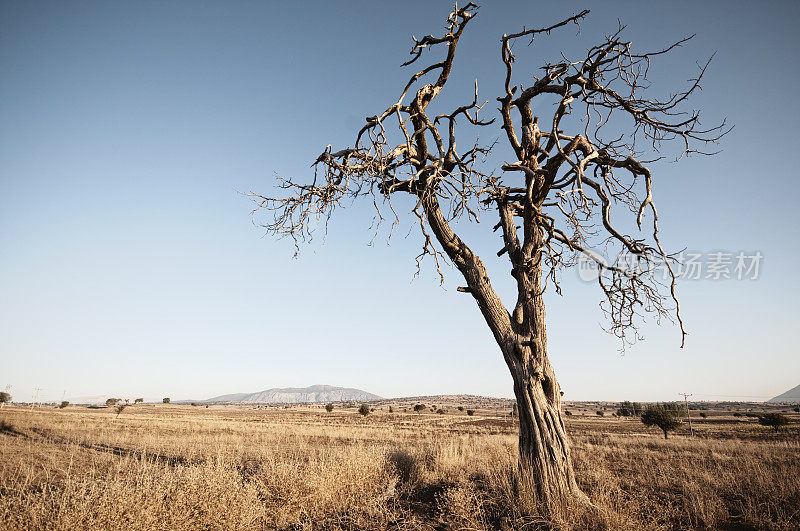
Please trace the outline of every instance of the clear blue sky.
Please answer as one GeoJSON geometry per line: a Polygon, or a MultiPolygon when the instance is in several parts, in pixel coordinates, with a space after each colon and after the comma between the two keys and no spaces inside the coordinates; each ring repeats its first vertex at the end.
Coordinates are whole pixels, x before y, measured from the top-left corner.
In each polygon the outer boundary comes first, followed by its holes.
{"type": "MultiPolygon", "coordinates": [[[[409,72],[398,65],[406,59],[411,36],[437,31],[450,6],[447,2],[388,3],[146,2],[2,2],[0,13],[0,388],[10,382],[16,400],[30,400],[36,386],[44,399],[89,395],[204,398],[224,393],[320,383],[358,387],[385,396],[454,393],[512,396],[511,381],[499,352],[470,297],[457,294],[458,274],[451,270],[442,288],[430,266],[412,283],[419,238],[403,229],[390,245],[370,245],[369,204],[357,205],[335,218],[324,247],[316,241],[294,260],[289,242],[273,240],[249,222],[250,203],[235,190],[270,192],[275,172],[302,178],[325,145],[348,146],[362,120],[394,101],[409,72]]],[[[603,37],[622,18],[635,45],[646,50],[695,32],[696,39],[657,66],[654,79],[674,89],[695,72],[695,61],[718,52],[696,103],[710,122],[725,117],[737,127],[724,141],[722,155],[654,166],[663,237],[669,249],[762,251],[763,273],[757,281],[687,281],[678,286],[690,335],[683,351],[675,326],[645,328],[646,339],[620,356],[617,341],[602,331],[598,288],[566,272],[563,297],[548,296],[549,349],[567,399],[670,400],[691,391],[699,398],[771,397],[800,383],[796,317],[799,288],[796,214],[800,203],[794,160],[800,141],[798,131],[797,2],[564,3],[530,2],[485,4],[463,38],[449,94],[467,95],[476,76],[490,108],[501,91],[500,35],[525,25],[544,26],[589,6],[594,8],[578,38],[572,28],[522,53],[517,73],[603,37]]],[[[499,245],[489,235],[494,218],[472,233],[502,293],[511,295],[507,263],[492,258],[499,245]]]]}

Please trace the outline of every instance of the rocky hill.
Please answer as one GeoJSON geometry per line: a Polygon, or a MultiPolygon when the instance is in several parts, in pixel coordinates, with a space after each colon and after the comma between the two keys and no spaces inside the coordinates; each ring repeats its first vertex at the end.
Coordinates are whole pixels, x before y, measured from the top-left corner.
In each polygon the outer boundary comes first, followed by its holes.
{"type": "Polygon", "coordinates": [[[800,384],[794,388],[767,401],[771,403],[800,403],[800,384]]]}
{"type": "Polygon", "coordinates": [[[240,393],[223,395],[208,399],[206,402],[237,402],[260,403],[275,403],[288,404],[353,401],[369,401],[380,400],[381,397],[359,389],[338,387],[326,385],[315,385],[305,388],[275,388],[253,393],[240,393]]]}

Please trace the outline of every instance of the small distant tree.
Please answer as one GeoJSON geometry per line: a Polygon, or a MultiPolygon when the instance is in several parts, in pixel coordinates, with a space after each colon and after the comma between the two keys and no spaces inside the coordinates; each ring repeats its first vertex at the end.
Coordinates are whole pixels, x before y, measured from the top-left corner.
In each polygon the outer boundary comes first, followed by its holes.
{"type": "Polygon", "coordinates": [[[740,417],[743,415],[739,412],[734,412],[733,415],[735,417],[740,417]]]}
{"type": "Polygon", "coordinates": [[[370,408],[368,404],[362,404],[359,408],[358,412],[363,416],[367,416],[370,412],[370,408]]]}
{"type": "Polygon", "coordinates": [[[565,410],[564,412],[566,416],[572,416],[572,412],[569,410],[565,410]]]}
{"type": "Polygon", "coordinates": [[[123,404],[119,403],[121,404],[117,404],[115,409],[117,414],[117,417],[120,417],[119,416],[127,406],[127,404],[123,404]]]}
{"type": "Polygon", "coordinates": [[[9,392],[0,392],[0,407],[4,407],[5,404],[10,403],[11,403],[12,398],[9,392]]]}
{"type": "Polygon", "coordinates": [[[328,403],[327,405],[326,403],[325,410],[329,413],[333,411],[334,407],[332,403],[328,403]]]}
{"type": "Polygon", "coordinates": [[[604,416],[604,411],[600,410],[596,411],[597,416],[601,416],[600,417],[604,416]]]}
{"type": "Polygon", "coordinates": [[[142,398],[136,398],[134,402],[136,404],[143,403],[144,399],[142,398]]]}
{"type": "Polygon", "coordinates": [[[162,399],[162,403],[167,404],[171,403],[170,402],[170,398],[166,397],[162,399]]]}
{"type": "Polygon", "coordinates": [[[473,416],[475,412],[474,410],[470,409],[469,408],[466,412],[468,416],[473,416]]]}
{"type": "Polygon", "coordinates": [[[758,419],[759,424],[770,427],[774,428],[776,433],[778,433],[779,429],[783,426],[787,425],[789,421],[787,417],[780,413],[766,413],[759,416],[758,419]]]}
{"type": "Polygon", "coordinates": [[[419,412],[425,410],[426,408],[426,406],[422,404],[415,404],[413,408],[415,412],[419,412]]]}
{"type": "Polygon", "coordinates": [[[708,413],[703,412],[699,413],[699,415],[701,418],[707,418],[707,414],[708,413]]]}
{"type": "Polygon", "coordinates": [[[435,412],[438,414],[444,414],[446,413],[445,409],[441,408],[440,408],[435,412]]]}
{"type": "Polygon", "coordinates": [[[617,416],[624,417],[639,416],[643,409],[641,404],[635,402],[625,401],[620,404],[620,406],[616,413],[617,416]]]}
{"type": "Polygon", "coordinates": [[[795,412],[800,412],[800,407],[795,407],[793,408],[795,412]]]}
{"type": "Polygon", "coordinates": [[[464,407],[462,406],[458,406],[457,409],[458,411],[462,412],[464,411],[464,407]]]}
{"type": "Polygon", "coordinates": [[[648,406],[642,414],[641,419],[646,426],[658,426],[664,433],[665,439],[668,439],[668,431],[673,431],[681,425],[680,421],[672,408],[667,405],[660,405],[648,406]]]}
{"type": "Polygon", "coordinates": [[[518,418],[519,416],[518,408],[517,403],[514,403],[512,407],[511,413],[512,418],[518,418]]]}
{"type": "Polygon", "coordinates": [[[67,408],[65,407],[69,406],[69,401],[64,400],[59,404],[59,408],[62,409],[67,408]]]}
{"type": "Polygon", "coordinates": [[[108,406],[113,406],[117,404],[122,400],[118,398],[108,398],[105,403],[107,407],[108,406]]]}
{"type": "Polygon", "coordinates": [[[389,406],[388,411],[389,413],[393,413],[394,411],[393,407],[391,406],[389,406]]]}

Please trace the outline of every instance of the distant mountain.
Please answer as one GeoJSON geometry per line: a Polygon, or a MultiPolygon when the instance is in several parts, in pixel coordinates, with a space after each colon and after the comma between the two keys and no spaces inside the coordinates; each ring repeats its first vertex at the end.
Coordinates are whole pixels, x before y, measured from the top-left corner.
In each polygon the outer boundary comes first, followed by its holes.
{"type": "Polygon", "coordinates": [[[381,397],[358,389],[337,387],[326,385],[314,385],[306,388],[276,388],[254,393],[240,393],[223,395],[206,400],[206,402],[240,402],[263,403],[282,403],[286,404],[332,402],[353,401],[366,401],[381,400],[381,397]]]}
{"type": "Polygon", "coordinates": [[[206,400],[208,402],[237,402],[242,401],[246,397],[251,395],[247,393],[236,393],[232,394],[223,395],[206,400]]]}
{"type": "Polygon", "coordinates": [[[773,403],[800,403],[800,384],[794,388],[767,401],[773,403]]]}

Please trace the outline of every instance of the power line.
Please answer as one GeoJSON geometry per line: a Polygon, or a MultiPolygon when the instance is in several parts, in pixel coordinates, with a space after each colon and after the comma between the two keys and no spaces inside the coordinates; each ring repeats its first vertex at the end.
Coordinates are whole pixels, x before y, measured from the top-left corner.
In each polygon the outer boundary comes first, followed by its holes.
{"type": "Polygon", "coordinates": [[[721,395],[705,393],[695,393],[696,395],[701,396],[719,397],[724,398],[757,398],[768,399],[773,398],[772,396],[754,395],[721,395]]]}

